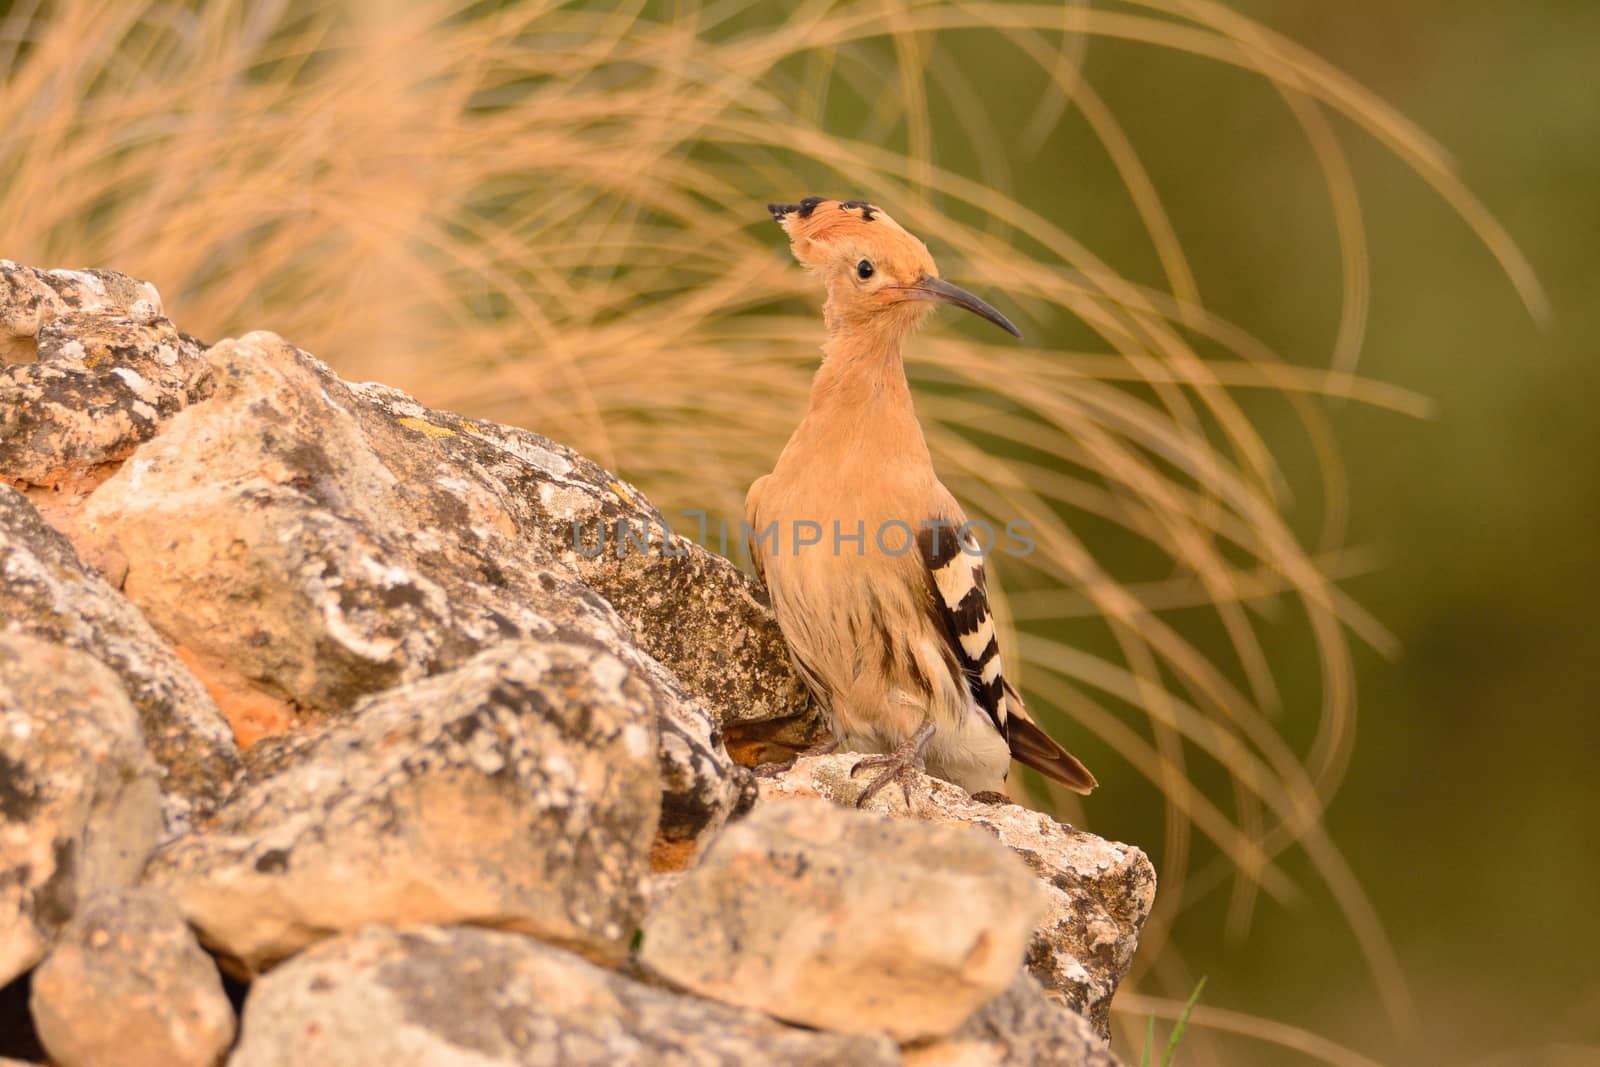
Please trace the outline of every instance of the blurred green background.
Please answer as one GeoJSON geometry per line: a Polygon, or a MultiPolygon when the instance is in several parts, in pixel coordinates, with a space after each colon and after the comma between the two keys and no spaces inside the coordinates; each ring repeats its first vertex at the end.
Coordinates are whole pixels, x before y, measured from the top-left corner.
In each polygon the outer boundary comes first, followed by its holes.
{"type": "MultiPolygon", "coordinates": [[[[1297,40],[1354,77],[1434,136],[1532,261],[1555,308],[1552,327],[1538,330],[1495,264],[1446,206],[1391,157],[1362,138],[1347,135],[1367,214],[1375,290],[1362,371],[1435,398],[1437,417],[1422,422],[1336,404],[1333,415],[1353,485],[1352,543],[1378,547],[1383,566],[1347,586],[1403,641],[1397,663],[1365,653],[1359,661],[1360,712],[1355,758],[1327,821],[1392,936],[1419,1006],[1425,1040],[1413,1048],[1387,1032],[1360,963],[1327,902],[1316,895],[1292,910],[1264,902],[1246,941],[1223,938],[1224,894],[1179,922],[1174,938],[1195,971],[1210,975],[1204,1001],[1294,1022],[1391,1063],[1518,1064],[1600,1063],[1600,650],[1593,603],[1600,586],[1600,425],[1593,408],[1600,386],[1600,4],[1458,0],[1316,4],[1254,0],[1232,6],[1297,40]]],[[[1315,161],[1281,105],[1245,75],[1143,48],[1096,43],[1087,62],[1090,77],[1127,124],[1169,205],[1210,307],[1256,331],[1296,362],[1323,350],[1333,330],[1336,241],[1315,161]]],[[[1065,187],[1040,188],[1086,242],[1112,258],[1126,220],[1103,213],[1104,198],[1074,170],[1065,187]]],[[[1096,827],[1134,841],[1154,839],[1161,813],[1120,794],[1095,809],[1096,827]]],[[[1231,1051],[1228,1063],[1289,1063],[1281,1049],[1231,1051]]],[[[1300,650],[1280,641],[1271,654],[1291,664],[1300,650]]]]}
{"type": "MultiPolygon", "coordinates": [[[[1017,42],[991,30],[918,31],[949,13],[980,23],[1022,14],[1061,41],[1074,7],[877,0],[870,4],[277,1],[244,4],[1,1],[0,254],[44,266],[107,266],[156,281],[178,326],[209,338],[273,328],[353,377],[382,378],[433,404],[532,426],[616,466],[670,514],[692,506],[730,515],[799,416],[820,333],[815,297],[761,207],[811,194],[877,196],[976,291],[1018,315],[1033,345],[1022,351],[950,316],[918,341],[912,372],[946,478],[971,507],[984,470],[952,470],[973,404],[1037,416],[1041,381],[1067,393],[1092,383],[1050,376],[1030,348],[1106,352],[1108,345],[1069,315],[1062,260],[1000,208],[1035,210],[1126,277],[1161,290],[1168,284],[1123,182],[1078,109],[1044,75],[1052,53],[1020,60],[1017,42]],[[924,188],[919,158],[1011,197],[984,206],[924,188]],[[900,107],[926,59],[927,141],[900,107]]],[[[1600,720],[1600,652],[1589,610],[1600,583],[1592,547],[1600,528],[1600,423],[1592,414],[1600,292],[1600,2],[1237,0],[1229,6],[1304,45],[1427,131],[1531,261],[1554,309],[1543,329],[1468,224],[1391,152],[1338,116],[1330,119],[1353,169],[1371,261],[1372,299],[1359,372],[1433,399],[1435,416],[1417,420],[1354,401],[1319,400],[1349,471],[1351,559],[1376,561],[1342,583],[1404,646],[1393,661],[1357,645],[1359,713],[1354,757],[1326,821],[1391,939],[1417,1008],[1415,1028],[1396,1027],[1323,877],[1298,850],[1281,857],[1304,897],[1230,910],[1231,881],[1215,847],[1197,837],[1190,871],[1211,883],[1141,955],[1169,962],[1125,994],[1182,998],[1204,974],[1206,1025],[1190,1027],[1179,1064],[1357,1063],[1318,1039],[1388,1064],[1545,1065],[1600,1064],[1600,720]],[[1278,1042],[1221,1035],[1233,1023],[1278,1042]]],[[[1323,172],[1289,109],[1259,75],[1144,43],[1067,35],[1064,42],[1148,169],[1210,311],[1251,331],[1295,367],[1327,368],[1340,314],[1340,242],[1323,172]]],[[[1096,770],[1103,787],[1073,818],[1162,858],[1170,829],[1157,787],[1082,725],[1051,716],[1049,725],[1096,770]]],[[[1291,595],[1274,624],[1257,627],[1285,700],[1277,728],[1298,754],[1310,749],[1328,679],[1291,595]]],[[[1238,398],[1296,490],[1288,521],[1314,552],[1324,467],[1282,399],[1243,389],[1238,398]]],[[[1081,573],[1000,563],[1008,590],[1042,589],[1058,610],[1019,620],[1022,630],[1115,659],[1106,627],[1066,610],[1081,573]]],[[[1126,582],[1151,577],[1151,548],[1119,526],[1072,513],[1074,529],[1109,573],[1126,582]]],[[[1213,614],[1188,608],[1163,615],[1188,641],[1235,670],[1213,614]]],[[[1223,808],[1233,786],[1219,767],[1196,760],[1186,771],[1223,808]]],[[[1204,2],[1105,3],[1095,11],[1216,13],[1204,2]]],[[[1065,455],[1077,442],[1071,427],[1038,418],[1040,452],[1065,455]]],[[[1128,1011],[1118,1047],[1137,1063],[1144,1016],[1128,1011]]],[[[1022,671],[1036,710],[1047,670],[1022,671]]],[[[1146,732],[1140,709],[1122,706],[1119,721],[1146,732]]]]}

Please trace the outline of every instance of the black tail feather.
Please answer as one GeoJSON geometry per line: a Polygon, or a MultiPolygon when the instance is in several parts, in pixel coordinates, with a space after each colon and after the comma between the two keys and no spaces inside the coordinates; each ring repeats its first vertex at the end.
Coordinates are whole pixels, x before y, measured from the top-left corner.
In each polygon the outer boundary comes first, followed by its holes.
{"type": "Polygon", "coordinates": [[[1081,794],[1089,794],[1097,785],[1096,780],[1083,764],[1033,722],[1018,714],[1013,714],[1008,717],[1006,724],[1009,747],[1014,759],[1081,794]]]}

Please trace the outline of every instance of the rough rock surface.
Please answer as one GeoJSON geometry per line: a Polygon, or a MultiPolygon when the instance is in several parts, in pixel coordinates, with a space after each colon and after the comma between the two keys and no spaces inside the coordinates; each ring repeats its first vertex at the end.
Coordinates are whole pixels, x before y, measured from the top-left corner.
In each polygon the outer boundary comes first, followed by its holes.
{"type": "Polygon", "coordinates": [[[622,957],[641,917],[641,891],[659,807],[653,692],[637,670],[593,646],[512,642],[498,646],[450,672],[367,699],[344,718],[249,751],[246,781],[208,824],[166,846],[151,863],[146,882],[172,895],[208,944],[253,970],[270,964],[321,938],[371,922],[475,922],[528,932],[612,963],[622,957]]]}
{"type": "Polygon", "coordinates": [[[16,635],[0,637],[0,986],[40,960],[58,929],[71,919],[84,899],[99,889],[128,885],[135,881],[157,841],[161,826],[156,766],[145,750],[137,717],[114,674],[82,653],[16,635]]]}
{"type": "Polygon", "coordinates": [[[194,817],[212,810],[231,785],[240,761],[228,724],[204,688],[184,668],[173,648],[130,603],[95,570],[84,564],[66,538],[48,524],[21,494],[0,484],[0,631],[30,635],[53,645],[79,650],[113,670],[138,713],[144,738],[160,767],[167,833],[177,833],[194,817]]]}
{"type": "MultiPolygon", "coordinates": [[[[1048,905],[1027,952],[1028,968],[1047,990],[1093,1022],[1102,1037],[1108,1037],[1111,996],[1130,967],[1141,928],[1154,903],[1155,871],[1143,851],[1062,825],[1043,814],[1016,805],[979,803],[958,787],[924,775],[912,790],[910,810],[899,788],[884,789],[869,802],[869,809],[946,824],[969,824],[987,831],[1021,856],[1047,889],[1048,905]]],[[[863,780],[850,778],[849,771],[859,756],[835,754],[801,759],[790,771],[762,782],[763,795],[771,799],[821,797],[852,805],[863,787],[863,780]]]]}
{"type": "Polygon", "coordinates": [[[819,737],[821,720],[789,660],[763,588],[730,561],[687,539],[688,530],[674,530],[668,540],[666,518],[642,493],[573,450],[528,431],[423,408],[403,393],[370,383],[351,386],[357,395],[387,412],[391,420],[425,419],[458,466],[487,472],[506,487],[506,508],[520,535],[536,542],[608,601],[630,626],[641,648],[669,668],[693,695],[704,701],[724,728],[752,730],[768,723],[783,743],[802,746],[819,737]]]}
{"type": "Polygon", "coordinates": [[[65,489],[96,466],[122,459],[138,445],[154,437],[163,421],[187,404],[207,394],[211,377],[199,342],[180,334],[164,316],[161,299],[154,286],[108,271],[40,271],[0,259],[0,396],[0,476],[20,485],[65,489]]]}
{"type": "Polygon", "coordinates": [[[424,927],[398,931],[374,928],[328,941],[298,956],[259,981],[246,1006],[241,1040],[229,1067],[290,1067],[311,1063],[359,1067],[434,1067],[438,1065],[584,1067],[760,1064],[873,1067],[901,1062],[895,1045],[882,1036],[827,1034],[785,1027],[759,1014],[658,990],[596,967],[571,954],[515,935],[477,929],[424,927]]]}
{"type": "MultiPolygon", "coordinates": [[[[719,773],[724,746],[743,739],[741,764],[758,763],[771,741],[780,757],[819,738],[822,720],[789,661],[763,589],[728,560],[677,536],[669,547],[663,539],[664,517],[638,490],[575,451],[530,431],[429,409],[398,390],[372,383],[350,384],[351,393],[389,423],[423,430],[445,463],[493,486],[517,535],[570,570],[611,605],[628,626],[636,646],[668,668],[696,700],[662,722],[665,790],[662,833],[669,840],[690,840],[715,824],[702,809],[700,781],[719,773]],[[618,534],[619,524],[625,536],[648,541],[647,552],[618,534]],[[699,704],[711,714],[709,729],[699,704]],[[602,529],[606,550],[598,551],[602,529]]],[[[741,809],[753,798],[742,792],[741,809]]]]}
{"type": "Polygon", "coordinates": [[[974,1010],[1006,989],[1020,965],[1035,923],[1043,912],[1043,893],[1023,865],[992,841],[970,829],[901,821],[814,801],[760,805],[753,814],[724,830],[699,862],[646,919],[640,961],[647,970],[695,993],[758,1009],[801,1024],[849,1032],[884,1030],[902,1040],[947,1033],[959,1027],[974,1010]]]}
{"type": "Polygon", "coordinates": [[[40,1039],[57,1067],[95,1067],[113,1063],[123,1067],[208,1067],[219,1062],[234,1038],[235,1019],[215,964],[200,948],[173,902],[153,892],[123,890],[103,893],[90,900],[61,932],[49,956],[32,977],[31,1010],[40,1039]]]}
{"type": "MultiPolygon", "coordinates": [[[[663,667],[637,649],[627,626],[604,599],[579,581],[539,540],[519,535],[512,489],[483,466],[463,461],[450,444],[465,432],[419,408],[405,415],[401,395],[371,387],[358,393],[317,361],[271,334],[256,333],[216,345],[208,354],[218,383],[212,399],[184,410],[90,497],[80,521],[82,537],[99,551],[128,560],[124,592],[176,644],[214,691],[232,694],[222,705],[246,740],[291,728],[308,713],[340,714],[359,698],[448,669],[495,644],[519,638],[586,643],[605,648],[676,698],[662,704],[663,830],[689,840],[749,801],[753,788],[716,742],[713,718],[663,667]]],[[[555,486],[569,465],[563,457],[528,445],[514,458],[555,486]]]]}
{"type": "Polygon", "coordinates": [[[903,1050],[906,1067],[1117,1067],[1118,1061],[1089,1022],[1075,1012],[1066,1011],[1045,995],[1035,978],[1020,970],[1007,991],[978,1010],[955,1032],[944,1038],[910,1044],[903,1050]]]}

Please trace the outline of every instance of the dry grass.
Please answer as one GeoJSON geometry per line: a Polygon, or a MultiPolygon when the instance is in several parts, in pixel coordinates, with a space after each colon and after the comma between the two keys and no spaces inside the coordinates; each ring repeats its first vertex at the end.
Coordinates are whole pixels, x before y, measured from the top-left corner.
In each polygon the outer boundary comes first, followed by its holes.
{"type": "MultiPolygon", "coordinates": [[[[1537,314],[1544,303],[1527,264],[1425,135],[1310,53],[1206,0],[1101,4],[835,2],[575,5],[339,2],[165,3],[21,0],[0,11],[0,255],[46,265],[108,265],[157,282],[180,325],[209,339],[267,326],[335,363],[346,376],[382,378],[439,405],[533,427],[625,472],[667,509],[697,507],[736,518],[745,486],[771,463],[803,406],[820,331],[811,282],[791,266],[760,205],[817,191],[872,198],[934,242],[948,275],[1009,298],[1025,328],[1066,314],[1101,339],[1090,352],[973,342],[933,330],[915,346],[911,374],[932,383],[919,401],[942,472],[975,514],[1032,521],[1039,551],[1000,565],[1032,706],[1066,738],[1093,731],[1167,798],[1166,838],[1152,851],[1164,881],[1131,1011],[1140,1017],[1194,986],[1178,955],[1158,950],[1186,908],[1225,877],[1234,884],[1230,924],[1243,930],[1257,891],[1293,898],[1280,857],[1301,848],[1338,899],[1396,1024],[1410,1026],[1410,997],[1380,924],[1320,820],[1349,759],[1355,711],[1351,640],[1390,650],[1390,638],[1337,585],[1364,562],[1344,547],[1345,480],[1318,398],[1335,396],[1415,415],[1426,402],[1357,374],[1369,285],[1360,198],[1331,118],[1345,118],[1401,157],[1475,228],[1537,314]],[[1084,52],[1105,37],[1187,52],[1251,71],[1286,103],[1322,168],[1341,243],[1342,315],[1323,367],[1292,366],[1202,305],[1196,279],[1134,146],[1081,71],[1084,52]],[[1007,155],[952,57],[959,31],[979,31],[1055,85],[1031,115],[1030,136],[1043,140],[1069,112],[1092,128],[1121,177],[1167,278],[1162,291],[1136,285],[1007,192],[1007,155]],[[1238,396],[1266,391],[1290,404],[1322,465],[1321,531],[1299,534],[1285,518],[1286,480],[1238,396]],[[1297,752],[1283,738],[1279,684],[1261,635],[1293,612],[1315,641],[1323,685],[1312,744],[1297,752]],[[1165,563],[1158,576],[1109,573],[1073,531],[1084,515],[1117,527],[1165,563]],[[947,171],[933,148],[934,114],[952,113],[985,172],[947,171]],[[825,128],[829,99],[845,93],[876,103],[852,138],[825,128]],[[1173,613],[1208,609],[1232,653],[1207,656],[1173,613]],[[1050,635],[1078,619],[1100,620],[1110,654],[1089,654],[1050,635]],[[1227,866],[1192,864],[1195,833],[1215,845],[1227,866]],[[1232,785],[1219,792],[1195,785],[1219,767],[1232,785]]],[[[1345,1064],[1363,1060],[1292,1029],[1200,1008],[1184,1055],[1219,1061],[1200,1031],[1252,1032],[1345,1064]]],[[[1071,819],[1093,826],[1093,808],[1061,802],[1071,819]]]]}

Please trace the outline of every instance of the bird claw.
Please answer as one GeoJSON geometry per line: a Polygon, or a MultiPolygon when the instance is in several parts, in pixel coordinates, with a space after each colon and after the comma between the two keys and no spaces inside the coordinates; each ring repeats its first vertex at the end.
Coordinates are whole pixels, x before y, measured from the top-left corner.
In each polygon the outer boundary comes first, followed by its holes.
{"type": "Polygon", "coordinates": [[[880,767],[887,768],[868,784],[856,801],[856,808],[862,808],[875,795],[891,781],[898,779],[901,784],[908,810],[912,807],[911,782],[925,771],[923,751],[935,732],[935,725],[931,719],[925,719],[914,735],[900,744],[889,754],[868,756],[857,761],[850,770],[850,776],[853,780],[861,770],[880,767]]]}
{"type": "Polygon", "coordinates": [[[853,780],[861,771],[881,768],[885,769],[869,782],[856,801],[856,807],[864,808],[868,801],[892,781],[898,780],[901,785],[908,809],[912,805],[911,782],[924,771],[924,762],[920,752],[920,746],[907,742],[897,747],[893,754],[864,757],[853,765],[849,773],[853,780]]]}
{"type": "Polygon", "coordinates": [[[751,768],[751,773],[758,778],[773,778],[788,772],[797,764],[799,757],[798,753],[784,760],[762,763],[751,768]]]}

